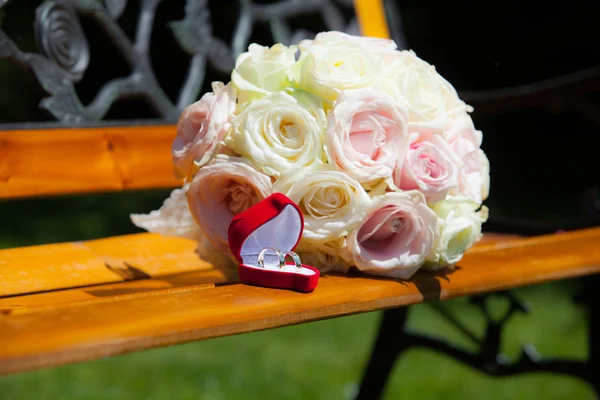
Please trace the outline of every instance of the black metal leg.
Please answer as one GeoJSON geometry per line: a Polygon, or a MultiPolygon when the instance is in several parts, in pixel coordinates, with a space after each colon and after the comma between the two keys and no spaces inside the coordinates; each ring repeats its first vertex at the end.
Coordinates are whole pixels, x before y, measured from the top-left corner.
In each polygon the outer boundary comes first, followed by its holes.
{"type": "Polygon", "coordinates": [[[370,359],[366,368],[356,400],[376,400],[381,398],[390,374],[397,358],[407,346],[407,340],[403,333],[404,326],[407,318],[408,308],[404,307],[384,311],[375,343],[372,350],[370,359]]]}
{"type": "MultiPolygon", "coordinates": [[[[487,318],[486,334],[480,339],[464,328],[459,322],[452,319],[453,323],[479,345],[479,350],[473,353],[456,347],[442,339],[420,333],[406,331],[405,326],[407,318],[408,308],[398,308],[384,311],[375,343],[372,350],[370,359],[366,368],[356,400],[376,400],[381,398],[395,363],[399,356],[409,347],[426,348],[438,351],[465,363],[492,376],[504,377],[536,372],[555,373],[577,377],[589,383],[600,396],[600,307],[596,306],[600,291],[600,275],[584,277],[584,290],[580,299],[588,308],[589,355],[585,362],[566,359],[550,359],[540,358],[533,347],[525,346],[521,356],[516,362],[508,362],[501,357],[500,350],[501,334],[506,323],[515,311],[529,312],[527,306],[510,293],[487,294],[508,297],[512,304],[505,316],[498,321],[492,320],[489,316],[484,297],[475,297],[474,302],[481,307],[487,318]]],[[[441,313],[448,318],[452,316],[441,313]]]]}

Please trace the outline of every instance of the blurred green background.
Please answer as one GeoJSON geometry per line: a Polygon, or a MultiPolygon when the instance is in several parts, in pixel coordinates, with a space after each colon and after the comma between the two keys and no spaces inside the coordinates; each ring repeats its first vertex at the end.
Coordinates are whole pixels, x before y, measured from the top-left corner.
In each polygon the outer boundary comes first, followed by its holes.
{"type": "MultiPolygon", "coordinates": [[[[0,399],[114,399],[350,399],[355,392],[373,340],[380,314],[372,313],[178,346],[0,378],[0,399]]],[[[571,1],[566,8],[544,8],[515,0],[493,3],[454,2],[430,6],[416,0],[396,2],[402,15],[403,30],[410,47],[432,64],[460,90],[496,89],[551,78],[600,63],[598,16],[582,1],[571,1]]],[[[598,181],[598,123],[557,107],[551,110],[539,107],[486,116],[472,115],[478,128],[484,130],[484,148],[492,164],[492,194],[487,203],[492,212],[488,228],[546,232],[570,225],[581,218],[581,195],[598,181]]],[[[128,221],[130,212],[146,212],[158,208],[169,191],[151,191],[0,201],[0,248],[105,237],[139,231],[128,221]]],[[[412,349],[398,360],[385,399],[428,398],[461,399],[596,399],[589,385],[570,377],[541,374],[495,379],[426,349],[412,349]]],[[[516,290],[517,295],[533,303],[533,314],[513,316],[503,337],[502,349],[512,359],[517,357],[524,342],[536,344],[542,355],[583,359],[587,353],[585,310],[570,300],[580,285],[573,281],[516,290]]],[[[0,60],[0,122],[14,122],[49,120],[36,106],[44,94],[33,77],[0,60]]],[[[183,17],[183,0],[162,3],[157,20],[152,61],[162,85],[172,98],[178,91],[187,60],[169,36],[165,22],[183,17]]],[[[91,65],[78,88],[84,102],[90,100],[104,81],[127,72],[120,57],[103,42],[96,26],[84,25],[92,50],[91,65]]],[[[14,0],[0,11],[0,25],[24,50],[35,51],[31,22],[40,0],[14,0]]],[[[446,338],[467,349],[473,345],[428,305],[412,306],[408,326],[446,338]]],[[[483,335],[483,317],[464,298],[443,303],[467,325],[483,335]]],[[[210,1],[216,33],[227,36],[237,1],[210,1]]],[[[153,117],[146,104],[134,100],[118,103],[108,115],[113,118],[153,117]]],[[[139,1],[131,0],[121,20],[127,34],[132,35],[139,1]]],[[[507,306],[500,299],[492,304],[498,314],[507,306]]],[[[600,100],[594,93],[587,99],[597,105],[600,100]]],[[[259,32],[256,40],[264,43],[259,32]]]]}

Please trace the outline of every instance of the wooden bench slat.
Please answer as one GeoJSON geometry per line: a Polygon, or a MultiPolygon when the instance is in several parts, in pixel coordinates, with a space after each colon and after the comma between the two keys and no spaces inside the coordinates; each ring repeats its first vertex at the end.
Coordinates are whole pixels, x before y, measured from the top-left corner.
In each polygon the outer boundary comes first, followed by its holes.
{"type": "Polygon", "coordinates": [[[125,277],[113,271],[122,268],[126,268],[126,264],[152,277],[176,274],[184,272],[209,269],[211,265],[199,259],[194,252],[195,246],[193,241],[180,238],[162,236],[149,233],[143,233],[89,241],[46,245],[0,250],[0,297],[5,296],[124,281],[125,277]]]}
{"type": "Polygon", "coordinates": [[[213,288],[216,284],[225,283],[226,279],[217,269],[208,269],[151,279],[131,281],[54,291],[21,296],[0,298],[0,314],[7,316],[12,316],[44,312],[53,309],[103,303],[173,292],[184,290],[190,290],[198,288],[213,288]]]}
{"type": "Polygon", "coordinates": [[[149,348],[282,326],[398,306],[404,306],[434,299],[444,299],[512,288],[520,286],[600,272],[600,227],[574,232],[484,244],[468,252],[455,271],[445,274],[418,273],[411,281],[406,282],[362,276],[324,276],[315,293],[307,294],[235,284],[182,287],[178,289],[162,289],[101,302],[82,302],[71,306],[41,308],[34,312],[17,313],[0,316],[0,373],[11,373],[71,362],[94,359],[149,348]]]}
{"type": "MultiPolygon", "coordinates": [[[[124,295],[131,297],[138,295],[145,295],[152,290],[170,289],[200,285],[204,286],[224,283],[228,280],[222,273],[201,261],[193,253],[193,243],[184,240],[157,236],[150,234],[137,234],[85,242],[87,247],[93,249],[98,253],[111,254],[114,258],[119,249],[128,253],[119,255],[130,262],[134,262],[130,252],[142,253],[135,265],[141,270],[152,273],[153,278],[133,281],[101,284],[99,280],[94,281],[94,285],[81,285],[65,286],[69,282],[74,282],[73,277],[65,277],[64,282],[53,275],[48,278],[52,283],[58,280],[63,286],[63,290],[59,290],[18,296],[0,297],[0,311],[5,315],[14,315],[35,312],[45,309],[68,306],[82,302],[103,302],[119,299],[124,295]],[[171,250],[170,254],[149,255],[164,246],[171,250]],[[182,252],[174,257],[172,252],[176,245],[184,245],[182,252]],[[116,246],[108,246],[114,242],[116,246]],[[165,270],[172,274],[164,274],[165,270]],[[145,262],[149,263],[147,268],[145,262]]],[[[498,243],[518,238],[518,236],[492,233],[485,235],[472,251],[490,244],[498,243]]],[[[44,246],[40,246],[42,255],[44,246]]]]}
{"type": "Polygon", "coordinates": [[[84,244],[74,243],[66,243],[5,250],[0,251],[0,296],[20,294],[70,287],[94,285],[100,283],[116,282],[124,280],[120,276],[106,267],[103,260],[95,255],[84,244]]]}
{"type": "MultiPolygon", "coordinates": [[[[189,271],[207,270],[211,265],[199,259],[194,251],[195,245],[193,241],[180,238],[168,237],[147,233],[142,233],[89,241],[65,243],[0,250],[0,297],[47,291],[69,288],[91,286],[123,281],[124,277],[113,271],[119,268],[124,268],[128,265],[151,277],[179,274],[189,271]]],[[[478,246],[493,241],[506,240],[517,236],[511,235],[486,234],[478,246]]],[[[223,277],[218,274],[218,282],[223,281],[223,277]]]]}
{"type": "Polygon", "coordinates": [[[383,38],[390,38],[390,35],[388,27],[384,8],[382,0],[355,0],[354,4],[361,32],[361,35],[365,36],[383,38]]]}
{"type": "Polygon", "coordinates": [[[172,142],[176,134],[175,125],[164,126],[143,126],[88,128],[72,128],[0,131],[0,199],[32,196],[121,190],[127,189],[176,187],[182,184],[174,177],[170,151],[172,142]]]}

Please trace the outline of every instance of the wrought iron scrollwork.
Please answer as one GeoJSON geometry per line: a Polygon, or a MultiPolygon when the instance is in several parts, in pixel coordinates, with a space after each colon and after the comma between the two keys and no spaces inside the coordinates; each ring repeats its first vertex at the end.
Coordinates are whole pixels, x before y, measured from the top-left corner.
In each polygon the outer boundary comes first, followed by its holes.
{"type": "Polygon", "coordinates": [[[37,9],[35,27],[36,37],[41,53],[69,74],[73,81],[79,81],[83,75],[89,63],[90,55],[89,46],[78,17],[73,7],[64,1],[47,1],[37,9]]]}
{"type": "Polygon", "coordinates": [[[127,5],[127,1],[125,0],[104,0],[104,4],[107,10],[109,15],[115,20],[117,20],[123,13],[127,5]]]}
{"type": "Polygon", "coordinates": [[[0,59],[8,59],[33,72],[41,86],[50,96],[43,99],[39,105],[60,122],[71,125],[102,120],[114,102],[123,98],[140,97],[146,100],[162,120],[174,122],[183,108],[198,98],[205,79],[207,66],[223,73],[228,73],[233,68],[235,57],[247,48],[255,24],[269,24],[274,42],[290,43],[312,36],[316,33],[303,30],[293,31],[286,20],[292,17],[312,13],[320,13],[325,25],[324,30],[337,30],[358,33],[356,18],[347,19],[341,9],[353,9],[351,0],[287,0],[265,4],[244,0],[239,1],[241,9],[234,31],[229,43],[213,34],[210,8],[206,0],[186,0],[184,19],[169,24],[177,42],[191,57],[186,78],[175,102],[171,101],[159,83],[151,64],[149,55],[150,43],[157,8],[163,0],[141,0],[136,32],[134,40],[129,39],[117,21],[127,6],[127,0],[46,0],[37,9],[35,28],[40,54],[22,52],[0,28],[0,59]],[[108,40],[125,60],[131,71],[128,76],[112,79],[104,84],[89,104],[83,105],[74,86],[83,76],[90,61],[90,49],[79,19],[81,15],[93,21],[104,31],[108,40]]]}

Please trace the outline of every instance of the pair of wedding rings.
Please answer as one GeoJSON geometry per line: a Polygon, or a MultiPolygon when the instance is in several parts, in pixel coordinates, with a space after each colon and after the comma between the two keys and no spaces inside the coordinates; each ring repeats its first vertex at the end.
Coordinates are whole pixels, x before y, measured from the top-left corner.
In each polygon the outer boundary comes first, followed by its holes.
{"type": "Polygon", "coordinates": [[[265,247],[259,252],[258,257],[258,264],[261,268],[265,268],[264,263],[264,258],[269,250],[276,254],[279,264],[279,268],[282,269],[286,266],[286,257],[288,256],[294,261],[296,269],[298,270],[302,268],[302,263],[300,257],[295,253],[290,251],[288,252],[282,252],[275,248],[269,247],[265,247]]]}

